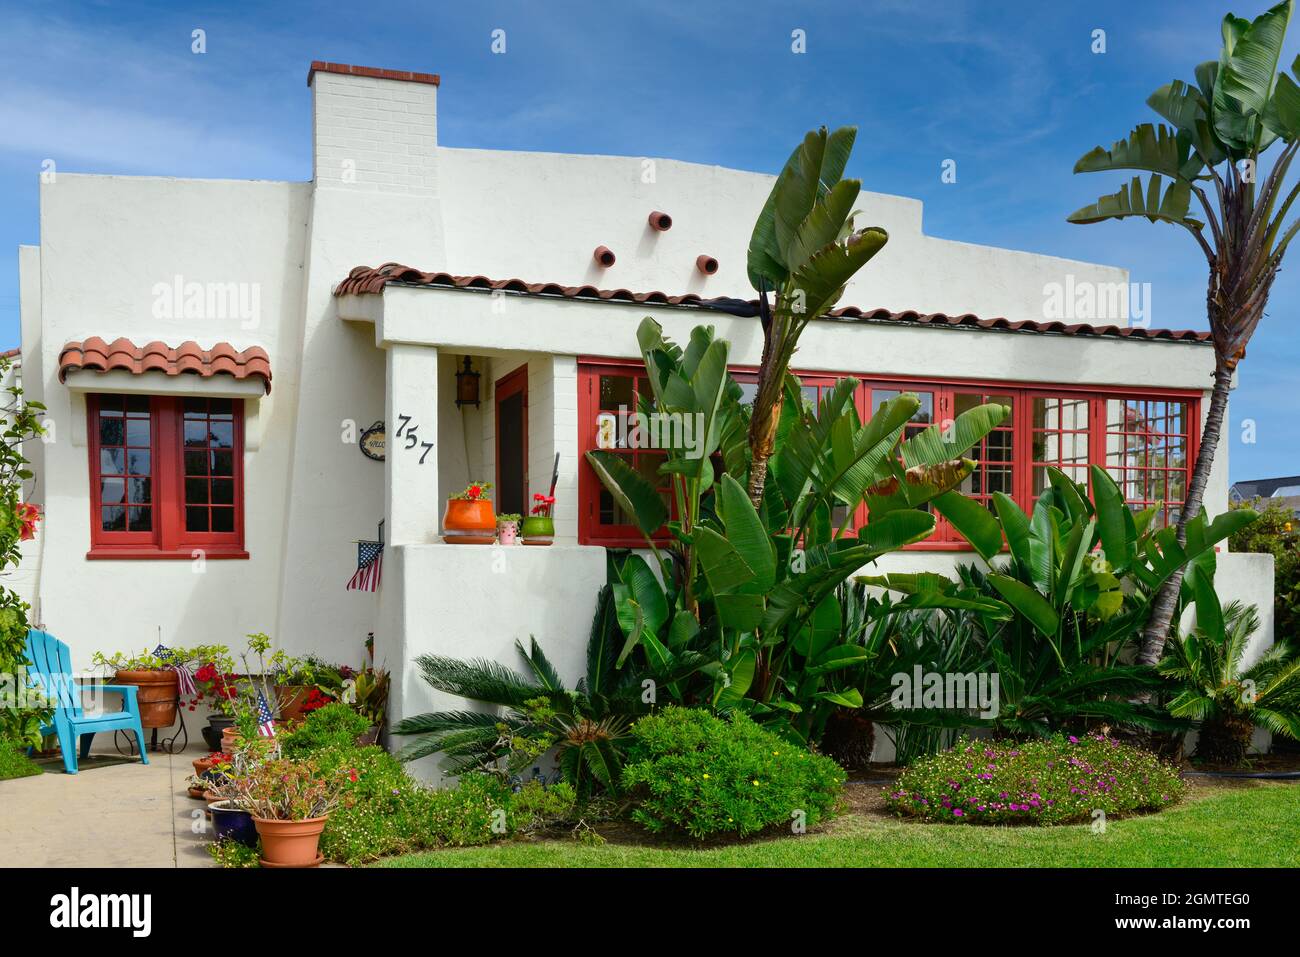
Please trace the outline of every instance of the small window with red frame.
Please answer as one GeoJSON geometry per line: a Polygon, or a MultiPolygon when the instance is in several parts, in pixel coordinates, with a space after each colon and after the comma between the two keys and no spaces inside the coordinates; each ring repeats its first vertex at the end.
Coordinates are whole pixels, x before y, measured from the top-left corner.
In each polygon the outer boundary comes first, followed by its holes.
{"type": "Polygon", "coordinates": [[[242,431],[242,400],[215,398],[102,394],[89,396],[87,404],[91,470],[91,548],[88,558],[190,558],[198,548],[208,557],[247,557],[243,549],[242,431]]]}

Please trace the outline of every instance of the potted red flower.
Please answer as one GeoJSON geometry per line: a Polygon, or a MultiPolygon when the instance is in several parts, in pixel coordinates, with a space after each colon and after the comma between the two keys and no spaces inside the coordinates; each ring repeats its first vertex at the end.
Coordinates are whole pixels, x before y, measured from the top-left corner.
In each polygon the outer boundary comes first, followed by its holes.
{"type": "Polygon", "coordinates": [[[553,543],[555,532],[552,515],[552,511],[556,500],[553,494],[536,493],[533,497],[534,505],[529,516],[524,519],[520,533],[525,545],[547,546],[553,543]]]}
{"type": "Polygon", "coordinates": [[[479,483],[470,484],[463,492],[450,496],[443,517],[443,533],[444,541],[455,544],[494,544],[496,536],[496,520],[490,493],[491,483],[479,483]]]}

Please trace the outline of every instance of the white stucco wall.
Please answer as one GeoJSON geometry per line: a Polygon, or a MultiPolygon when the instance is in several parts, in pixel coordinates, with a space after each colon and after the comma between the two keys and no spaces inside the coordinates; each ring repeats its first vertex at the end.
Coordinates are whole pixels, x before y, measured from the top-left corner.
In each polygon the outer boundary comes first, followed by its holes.
{"type": "Polygon", "coordinates": [[[72,647],[74,668],[85,668],[93,651],[151,647],[159,641],[182,645],[219,641],[239,644],[246,633],[275,628],[289,459],[294,427],[291,392],[279,387],[295,380],[298,353],[284,320],[301,312],[301,272],[310,189],[304,184],[219,181],[185,181],[148,177],[88,176],[60,172],[56,182],[41,185],[41,245],[39,256],[24,254],[24,279],[29,263],[39,263],[39,294],[29,300],[29,283],[23,282],[24,339],[29,385],[41,389],[55,437],[45,446],[45,520],[40,615],[49,629],[72,647]],[[64,342],[98,335],[110,340],[125,335],[141,345],[157,339],[175,345],[191,338],[206,348],[223,339],[239,349],[259,345],[275,358],[272,395],[247,401],[247,413],[258,418],[261,446],[244,457],[247,561],[86,561],[90,540],[89,476],[83,394],[71,391],[57,380],[57,360],[64,342]],[[256,284],[261,314],[252,320],[216,317],[189,320],[154,317],[155,283],[171,283],[178,274],[187,282],[256,284]],[[39,310],[40,324],[26,322],[29,309],[39,310]]]}
{"type": "MultiPolygon", "coordinates": [[[[605,557],[603,548],[558,544],[548,547],[509,547],[432,544],[399,546],[386,570],[382,599],[384,607],[383,641],[376,640],[376,661],[395,670],[389,701],[391,721],[435,710],[481,710],[481,705],[432,690],[414,666],[400,667],[425,653],[464,659],[484,658],[523,670],[523,665],[514,646],[516,639],[527,646],[532,635],[569,686],[585,673],[585,653],[596,593],[605,580],[605,557]]],[[[411,764],[412,772],[425,780],[440,779],[436,758],[427,758],[411,764]]],[[[395,736],[391,742],[399,748],[410,740],[395,736]]]]}

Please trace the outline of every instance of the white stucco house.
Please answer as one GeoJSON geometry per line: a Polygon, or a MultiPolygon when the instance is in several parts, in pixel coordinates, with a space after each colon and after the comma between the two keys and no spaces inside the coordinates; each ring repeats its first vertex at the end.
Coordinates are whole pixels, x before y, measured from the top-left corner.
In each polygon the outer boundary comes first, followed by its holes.
{"type": "MultiPolygon", "coordinates": [[[[396,717],[429,709],[430,693],[406,662],[425,651],[513,660],[513,642],[534,633],[563,668],[578,672],[596,591],[606,578],[605,547],[638,544],[581,458],[596,442],[596,416],[635,392],[635,327],[648,314],[680,341],[699,323],[730,340],[739,379],[758,364],[762,338],[757,319],[710,307],[712,298],[753,299],[744,268],[751,226],[774,180],[770,175],[661,159],[460,149],[437,142],[439,77],[316,62],[307,75],[314,121],[311,182],[227,181],[60,173],[40,186],[40,245],[20,249],[23,380],[29,396],[46,403],[54,433],[30,452],[39,477],[30,493],[47,517],[22,573],[35,619],[70,644],[77,668],[95,651],[214,641],[238,646],[246,632],[267,631],[287,650],[355,662],[365,633],[376,633],[376,657],[395,671],[392,707],[396,717]],[[547,549],[443,545],[439,525],[447,495],[478,479],[496,483],[499,511],[524,511],[524,495],[546,488],[558,453],[557,544],[547,549]],[[384,522],[383,582],[376,592],[344,590],[357,562],[356,544],[384,522]],[[380,420],[388,425],[383,461],[361,454],[358,433],[380,420]],[[467,363],[480,379],[480,405],[456,404],[457,374],[467,363]]],[[[920,201],[864,192],[861,221],[885,226],[891,242],[850,285],[836,314],[810,325],[795,362],[810,389],[850,374],[860,379],[862,412],[897,389],[917,391],[932,422],[993,396],[1014,408],[1011,420],[990,439],[966,491],[979,497],[1001,489],[1030,506],[1049,463],[1080,473],[1090,461],[1110,467],[1134,503],[1181,500],[1213,374],[1213,351],[1200,334],[1129,326],[1124,319],[1053,321],[1049,290],[1112,290],[1129,279],[1122,269],[940,239],[923,233],[920,201]]],[[[1272,572],[1268,556],[1223,554],[1219,573],[1224,592],[1259,604],[1271,642],[1272,572]]],[[[891,568],[942,569],[970,556],[942,525],[931,543],[890,558],[891,568]]],[[[1206,499],[1212,511],[1227,505],[1227,446],[1219,454],[1206,499]]]]}

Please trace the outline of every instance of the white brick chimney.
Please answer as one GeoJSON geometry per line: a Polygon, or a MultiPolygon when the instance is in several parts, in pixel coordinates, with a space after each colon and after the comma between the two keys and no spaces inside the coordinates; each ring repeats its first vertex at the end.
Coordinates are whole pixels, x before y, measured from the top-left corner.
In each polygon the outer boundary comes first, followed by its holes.
{"type": "Polygon", "coordinates": [[[436,196],[436,95],[439,82],[438,75],[362,67],[314,61],[307,79],[313,93],[313,177],[317,188],[335,188],[431,196],[436,196]]]}

